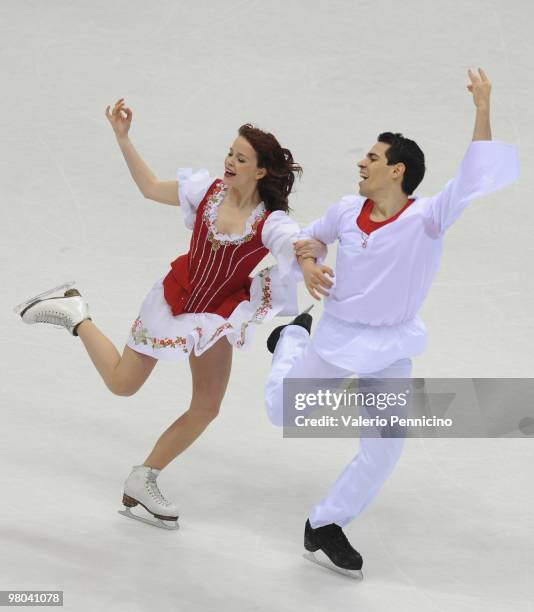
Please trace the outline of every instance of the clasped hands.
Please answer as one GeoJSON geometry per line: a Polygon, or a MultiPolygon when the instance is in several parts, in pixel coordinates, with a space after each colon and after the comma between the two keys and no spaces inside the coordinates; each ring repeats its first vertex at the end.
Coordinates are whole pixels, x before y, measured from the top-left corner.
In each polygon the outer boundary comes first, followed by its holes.
{"type": "Polygon", "coordinates": [[[321,295],[327,296],[330,294],[325,290],[330,288],[334,285],[327,276],[334,277],[334,272],[330,267],[316,263],[316,258],[326,255],[326,245],[320,241],[313,239],[305,239],[294,242],[294,250],[303,274],[305,284],[311,296],[317,300],[321,300],[321,295]]]}

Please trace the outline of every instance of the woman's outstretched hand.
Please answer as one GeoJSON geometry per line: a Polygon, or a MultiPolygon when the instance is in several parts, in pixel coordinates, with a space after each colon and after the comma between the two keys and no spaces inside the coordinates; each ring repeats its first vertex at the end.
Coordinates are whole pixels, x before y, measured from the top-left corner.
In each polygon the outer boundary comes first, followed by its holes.
{"type": "Polygon", "coordinates": [[[112,127],[117,137],[117,138],[126,137],[130,127],[132,119],[132,112],[130,108],[124,106],[124,99],[120,98],[115,104],[112,111],[110,113],[110,106],[108,105],[105,112],[106,116],[112,127]]]}
{"type": "Polygon", "coordinates": [[[311,257],[317,259],[322,257],[326,257],[327,252],[327,248],[325,244],[319,240],[313,239],[301,239],[303,240],[298,240],[294,243],[294,247],[295,255],[299,257],[311,257]]]}

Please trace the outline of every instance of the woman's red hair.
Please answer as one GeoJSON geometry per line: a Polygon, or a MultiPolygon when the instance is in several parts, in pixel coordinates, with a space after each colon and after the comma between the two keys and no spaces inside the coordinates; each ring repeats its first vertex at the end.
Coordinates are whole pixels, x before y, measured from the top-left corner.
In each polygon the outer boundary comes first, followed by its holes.
{"type": "Polygon", "coordinates": [[[261,130],[248,123],[240,127],[238,133],[249,142],[256,152],[258,168],[266,168],[267,175],[258,181],[258,191],[267,209],[271,211],[278,210],[289,212],[288,197],[292,190],[296,173],[300,177],[302,170],[301,166],[295,163],[290,150],[282,147],[273,134],[261,130]]]}

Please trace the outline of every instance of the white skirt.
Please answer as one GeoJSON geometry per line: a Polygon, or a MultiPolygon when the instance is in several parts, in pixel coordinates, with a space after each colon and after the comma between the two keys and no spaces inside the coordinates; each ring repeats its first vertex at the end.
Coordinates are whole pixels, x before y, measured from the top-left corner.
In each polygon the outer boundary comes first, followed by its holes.
{"type": "Polygon", "coordinates": [[[253,279],[250,290],[250,301],[242,301],[227,319],[213,313],[185,313],[174,316],[168,303],[165,301],[162,282],[165,276],[161,277],[153,286],[142,303],[139,314],[132,326],[127,344],[131,349],[158,359],[170,361],[179,361],[185,359],[193,352],[198,356],[207,350],[224,335],[235,348],[248,348],[252,339],[254,327],[279,315],[288,316],[298,314],[296,284],[284,282],[281,278],[277,265],[259,271],[253,279]]]}

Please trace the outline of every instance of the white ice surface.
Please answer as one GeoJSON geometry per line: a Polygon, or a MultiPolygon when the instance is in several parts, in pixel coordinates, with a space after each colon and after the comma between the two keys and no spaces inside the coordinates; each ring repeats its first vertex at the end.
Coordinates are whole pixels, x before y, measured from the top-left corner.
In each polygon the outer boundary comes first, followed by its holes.
{"type": "MultiPolygon", "coordinates": [[[[0,98],[0,177],[3,275],[0,307],[4,345],[1,387],[0,589],[62,589],[67,611],[226,610],[513,611],[531,610],[534,555],[532,440],[410,440],[399,465],[375,502],[345,530],[365,559],[365,580],[358,584],[302,560],[302,533],[307,513],[353,454],[357,441],[284,439],[264,415],[261,391],[270,360],[263,344],[269,329],[258,330],[254,347],[247,353],[235,352],[233,374],[222,412],[201,439],[160,475],[160,487],[181,508],[181,530],[167,533],[118,516],[123,483],[132,465],[143,461],[158,436],[188,405],[191,382],[187,364],[160,364],[136,396],[120,399],[107,391],[79,342],[62,330],[23,325],[11,311],[13,304],[73,277],[88,300],[95,322],[121,350],[144,295],[177,255],[186,251],[189,237],[177,209],[144,200],[132,182],[104,114],[105,106],[124,96],[134,112],[131,140],[158,177],[172,179],[177,166],[207,167],[216,175],[238,127],[249,120],[275,133],[306,169],[291,202],[300,223],[314,219],[338,196],[355,190],[356,164],[383,130],[401,131],[418,142],[426,153],[428,173],[418,192],[432,195],[452,176],[472,134],[474,108],[467,89],[466,69],[483,66],[493,82],[493,138],[519,144],[522,173],[517,185],[473,203],[449,234],[441,270],[422,313],[431,337],[426,354],[415,360],[415,376],[532,376],[533,309],[532,256],[534,138],[533,5],[529,0],[415,1],[212,1],[147,3],[137,0],[78,2],[5,0],[0,7],[2,94],[0,98]]],[[[300,288],[302,307],[310,300],[300,288]]]]}

